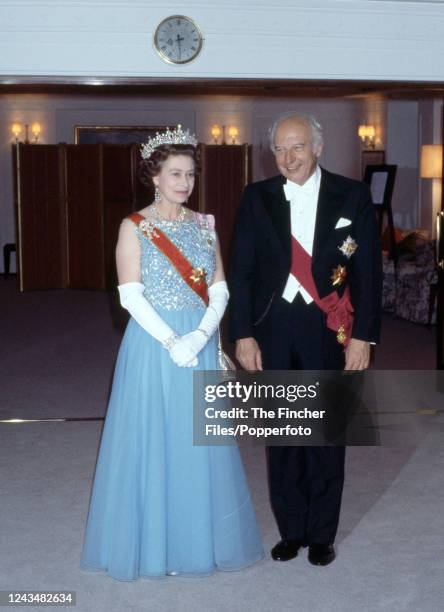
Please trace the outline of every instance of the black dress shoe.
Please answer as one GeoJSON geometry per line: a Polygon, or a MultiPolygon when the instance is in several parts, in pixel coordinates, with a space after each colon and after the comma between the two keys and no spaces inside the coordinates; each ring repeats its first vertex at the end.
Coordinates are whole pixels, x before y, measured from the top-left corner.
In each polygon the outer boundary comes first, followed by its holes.
{"type": "Polygon", "coordinates": [[[311,564],[321,566],[325,566],[333,562],[336,556],[334,548],[332,544],[310,544],[309,547],[308,559],[311,564]]]}
{"type": "Polygon", "coordinates": [[[302,544],[299,540],[281,540],[272,548],[271,553],[273,560],[280,561],[287,561],[292,559],[296,557],[300,548],[302,544]]]}

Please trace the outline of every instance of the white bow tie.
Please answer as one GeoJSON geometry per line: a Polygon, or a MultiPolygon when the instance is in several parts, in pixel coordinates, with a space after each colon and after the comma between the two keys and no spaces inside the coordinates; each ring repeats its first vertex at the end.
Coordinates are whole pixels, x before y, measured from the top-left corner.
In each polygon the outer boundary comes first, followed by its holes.
{"type": "Polygon", "coordinates": [[[301,186],[291,181],[287,180],[286,184],[283,186],[286,199],[290,201],[301,194],[307,196],[313,196],[315,192],[315,186],[311,180],[307,181],[304,185],[301,186]]]}

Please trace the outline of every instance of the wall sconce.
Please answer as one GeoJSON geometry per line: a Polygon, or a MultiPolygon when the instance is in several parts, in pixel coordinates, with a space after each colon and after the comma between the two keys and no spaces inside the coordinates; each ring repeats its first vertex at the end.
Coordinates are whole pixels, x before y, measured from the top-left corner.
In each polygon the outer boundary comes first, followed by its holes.
{"type": "Polygon", "coordinates": [[[13,134],[15,138],[16,143],[17,143],[22,130],[22,128],[21,124],[17,123],[13,123],[11,127],[11,131],[13,134]]]}
{"type": "Polygon", "coordinates": [[[33,135],[35,143],[37,143],[41,132],[41,126],[38,122],[34,122],[31,127],[31,131],[33,135]]]}
{"type": "MultiPolygon", "coordinates": [[[[432,217],[434,220],[440,211],[441,205],[443,166],[443,146],[439,144],[434,144],[432,145],[424,145],[421,147],[420,174],[421,178],[432,179],[432,217]]],[[[436,237],[436,227],[433,223],[433,237],[436,237]]]]}
{"type": "MultiPolygon", "coordinates": [[[[31,132],[33,136],[33,142],[38,144],[38,140],[41,133],[41,126],[38,122],[34,122],[31,127],[31,132]]],[[[20,135],[22,132],[22,125],[19,123],[13,123],[11,127],[11,131],[14,136],[16,144],[17,142],[18,144],[20,135]]],[[[30,143],[29,136],[29,124],[24,124],[25,132],[25,137],[23,141],[25,145],[30,143]]]]}
{"type": "Polygon", "coordinates": [[[375,148],[375,142],[376,130],[374,126],[372,125],[360,124],[358,130],[358,134],[363,144],[367,148],[375,148]]]}
{"type": "Polygon", "coordinates": [[[236,144],[236,137],[238,136],[239,132],[237,127],[236,126],[232,126],[228,128],[228,134],[229,136],[232,140],[231,144],[236,144]]]}
{"type": "Polygon", "coordinates": [[[218,124],[214,124],[211,128],[211,134],[214,139],[214,144],[218,144],[218,139],[222,132],[221,128],[218,124]]]}

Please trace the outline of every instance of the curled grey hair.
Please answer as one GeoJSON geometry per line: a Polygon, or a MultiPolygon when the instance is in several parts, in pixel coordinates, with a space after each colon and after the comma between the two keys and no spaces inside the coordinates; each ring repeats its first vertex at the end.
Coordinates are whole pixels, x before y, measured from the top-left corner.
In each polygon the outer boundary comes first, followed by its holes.
{"type": "Polygon", "coordinates": [[[321,125],[317,119],[312,115],[295,113],[296,112],[287,112],[287,113],[280,115],[273,124],[269,131],[270,147],[274,153],[274,139],[277,128],[283,122],[289,119],[295,119],[307,124],[310,128],[312,132],[313,145],[318,146],[323,145],[323,130],[321,125]]]}

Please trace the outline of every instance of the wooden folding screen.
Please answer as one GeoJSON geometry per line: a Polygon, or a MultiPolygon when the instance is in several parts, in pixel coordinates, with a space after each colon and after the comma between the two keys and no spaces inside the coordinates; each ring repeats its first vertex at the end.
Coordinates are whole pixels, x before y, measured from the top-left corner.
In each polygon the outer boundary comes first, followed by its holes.
{"type": "Polygon", "coordinates": [[[202,145],[202,175],[203,183],[200,191],[201,199],[201,210],[216,215],[216,228],[218,233],[225,268],[228,268],[236,214],[238,205],[245,185],[249,182],[251,174],[251,158],[249,145],[202,145]]]}
{"type": "MultiPolygon", "coordinates": [[[[143,186],[138,179],[139,145],[21,145],[14,147],[15,165],[15,192],[18,233],[18,255],[20,274],[20,287],[21,291],[52,288],[105,289],[115,286],[116,278],[114,253],[120,222],[127,215],[148,205],[153,199],[153,191],[143,186]]],[[[249,150],[247,145],[201,145],[202,170],[188,205],[192,209],[215,214],[225,263],[227,265],[235,215],[242,191],[249,177],[249,150]]]]}
{"type": "Polygon", "coordinates": [[[14,147],[15,187],[18,253],[21,291],[54,288],[103,289],[115,285],[116,279],[114,253],[120,223],[123,218],[137,208],[135,187],[136,181],[133,164],[133,147],[124,145],[21,145],[14,147]]]}
{"type": "Polygon", "coordinates": [[[26,290],[62,288],[67,286],[66,215],[64,200],[64,161],[63,152],[59,145],[20,145],[13,147],[13,160],[16,171],[15,188],[16,219],[20,284],[20,290],[26,290]]]}
{"type": "Polygon", "coordinates": [[[105,289],[104,227],[103,166],[102,147],[95,145],[65,145],[66,174],[65,179],[66,189],[67,219],[68,287],[76,289],[105,289]]]}
{"type": "Polygon", "coordinates": [[[118,235],[118,230],[122,219],[133,211],[139,208],[135,195],[135,191],[137,180],[133,165],[133,145],[105,145],[103,149],[103,200],[104,222],[103,238],[104,242],[104,256],[105,284],[108,288],[117,285],[117,279],[115,261],[115,248],[118,235]]]}

